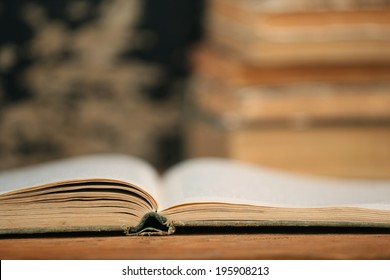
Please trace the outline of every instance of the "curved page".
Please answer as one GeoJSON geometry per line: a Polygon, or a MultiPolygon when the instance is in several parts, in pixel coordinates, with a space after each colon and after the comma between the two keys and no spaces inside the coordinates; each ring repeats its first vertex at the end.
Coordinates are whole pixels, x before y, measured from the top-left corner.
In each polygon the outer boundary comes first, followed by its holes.
{"type": "Polygon", "coordinates": [[[366,181],[346,179],[325,178],[312,176],[303,176],[277,171],[256,166],[222,159],[195,159],[180,164],[169,171],[164,177],[164,199],[160,204],[163,208],[167,208],[186,203],[207,202],[214,202],[244,204],[278,207],[295,207],[299,208],[347,206],[390,210],[390,181],[366,181]]]}
{"type": "Polygon", "coordinates": [[[158,179],[156,171],[147,163],[139,159],[128,156],[122,155],[102,154],[104,155],[95,155],[83,156],[62,160],[51,162],[30,167],[21,168],[0,173],[0,194],[28,187],[38,186],[52,183],[66,181],[74,181],[92,179],[109,179],[121,181],[135,185],[140,187],[151,195],[156,198],[158,185],[158,179]]]}

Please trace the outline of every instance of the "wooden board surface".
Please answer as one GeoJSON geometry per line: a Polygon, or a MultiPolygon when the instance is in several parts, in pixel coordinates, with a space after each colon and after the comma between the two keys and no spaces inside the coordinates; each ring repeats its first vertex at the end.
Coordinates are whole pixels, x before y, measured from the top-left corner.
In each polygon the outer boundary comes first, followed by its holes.
{"type": "Polygon", "coordinates": [[[262,234],[257,233],[253,234],[192,234],[157,237],[137,237],[115,236],[85,237],[56,237],[34,238],[0,238],[0,259],[146,259],[390,259],[390,233],[316,233],[308,234],[266,233],[262,234]]]}

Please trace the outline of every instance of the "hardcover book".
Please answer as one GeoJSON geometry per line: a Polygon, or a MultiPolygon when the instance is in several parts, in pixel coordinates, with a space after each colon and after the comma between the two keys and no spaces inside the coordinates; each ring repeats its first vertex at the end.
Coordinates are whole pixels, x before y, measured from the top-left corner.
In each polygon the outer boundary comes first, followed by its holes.
{"type": "Polygon", "coordinates": [[[161,177],[150,165],[139,159],[122,155],[89,155],[0,173],[0,234],[24,234],[37,233],[122,231],[126,234],[153,235],[173,234],[177,227],[194,226],[303,226],[390,227],[390,180],[376,180],[372,181],[305,177],[238,162],[221,159],[197,159],[185,161],[173,167],[161,177]]]}

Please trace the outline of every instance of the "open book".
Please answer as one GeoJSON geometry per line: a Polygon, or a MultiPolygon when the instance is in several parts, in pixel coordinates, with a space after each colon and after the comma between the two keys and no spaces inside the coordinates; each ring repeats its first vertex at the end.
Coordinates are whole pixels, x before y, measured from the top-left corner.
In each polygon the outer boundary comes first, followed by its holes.
{"type": "Polygon", "coordinates": [[[185,226],[331,226],[390,227],[390,181],[353,181],[342,179],[326,179],[314,177],[303,177],[227,160],[217,159],[196,159],[183,162],[172,168],[161,178],[149,164],[135,158],[118,155],[95,155],[69,159],[1,173],[0,178],[0,234],[29,233],[103,231],[123,231],[127,234],[172,234],[176,227],[185,226]]]}

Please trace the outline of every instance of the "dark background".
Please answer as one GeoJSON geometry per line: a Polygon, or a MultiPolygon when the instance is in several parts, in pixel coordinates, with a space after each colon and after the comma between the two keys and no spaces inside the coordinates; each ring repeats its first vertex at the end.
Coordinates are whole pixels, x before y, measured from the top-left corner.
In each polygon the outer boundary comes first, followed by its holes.
{"type": "Polygon", "coordinates": [[[202,22],[204,2],[199,0],[133,1],[114,0],[110,1],[94,0],[89,1],[47,0],[34,1],[2,0],[0,6],[0,154],[2,169],[58,158],[88,153],[115,152],[131,154],[141,157],[162,168],[168,166],[181,159],[181,146],[180,119],[185,82],[191,72],[188,57],[191,47],[202,38],[202,22]]]}

